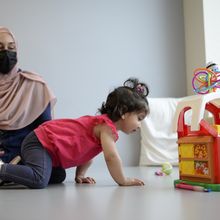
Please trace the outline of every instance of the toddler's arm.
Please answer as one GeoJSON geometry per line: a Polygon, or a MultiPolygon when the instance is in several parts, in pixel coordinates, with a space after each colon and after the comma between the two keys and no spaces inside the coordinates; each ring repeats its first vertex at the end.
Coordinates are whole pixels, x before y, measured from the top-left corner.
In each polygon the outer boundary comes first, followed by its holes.
{"type": "Polygon", "coordinates": [[[89,177],[85,177],[85,174],[88,169],[92,163],[92,160],[91,160],[86,163],[82,165],[77,167],[76,170],[75,175],[75,179],[76,183],[85,183],[94,184],[95,182],[95,180],[93,178],[89,177]]]}
{"type": "Polygon", "coordinates": [[[144,182],[138,179],[134,178],[128,178],[124,176],[122,166],[122,162],[117,150],[116,147],[113,135],[111,129],[108,127],[103,125],[101,129],[100,137],[104,155],[107,166],[110,173],[113,179],[121,186],[127,186],[140,185],[144,185],[144,182]]]}

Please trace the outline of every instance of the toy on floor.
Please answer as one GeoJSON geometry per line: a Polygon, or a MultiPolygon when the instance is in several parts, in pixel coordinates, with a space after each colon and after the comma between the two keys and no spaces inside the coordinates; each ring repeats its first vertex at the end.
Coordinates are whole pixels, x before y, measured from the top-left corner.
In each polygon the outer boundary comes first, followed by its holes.
{"type": "Polygon", "coordinates": [[[214,62],[209,62],[206,67],[207,68],[199,68],[194,71],[194,75],[192,81],[192,85],[194,92],[195,92],[199,94],[206,94],[211,92],[215,92],[216,90],[220,88],[220,72],[217,64],[213,63],[214,62]]]}
{"type": "Polygon", "coordinates": [[[166,175],[170,175],[172,172],[173,167],[172,166],[169,162],[166,162],[162,164],[162,172],[166,174],[166,175]]]}
{"type": "Polygon", "coordinates": [[[206,187],[199,186],[195,186],[183,183],[177,183],[175,186],[176,188],[189,190],[201,192],[208,192],[212,191],[209,189],[204,188],[206,187]]]}
{"type": "Polygon", "coordinates": [[[171,174],[173,169],[172,165],[168,162],[164,162],[162,165],[162,166],[161,170],[159,170],[155,172],[155,175],[161,176],[166,175],[170,175],[171,174]]]}
{"type": "Polygon", "coordinates": [[[190,96],[180,101],[177,107],[174,122],[175,130],[177,130],[178,136],[179,169],[179,180],[174,180],[174,186],[184,183],[193,186],[200,186],[213,191],[220,191],[220,93],[218,92],[202,95],[190,96]],[[185,113],[191,110],[192,116],[190,125],[185,123],[185,113]],[[204,119],[205,112],[212,116],[212,121],[204,119]]]}

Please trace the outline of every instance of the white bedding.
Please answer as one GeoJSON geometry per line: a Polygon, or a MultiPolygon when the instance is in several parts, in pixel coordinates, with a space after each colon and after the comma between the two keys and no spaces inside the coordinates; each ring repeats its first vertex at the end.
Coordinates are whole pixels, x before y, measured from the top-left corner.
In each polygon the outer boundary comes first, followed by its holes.
{"type": "Polygon", "coordinates": [[[160,165],[162,163],[167,161],[174,165],[178,165],[178,152],[177,137],[177,133],[173,131],[173,123],[176,107],[181,98],[149,98],[150,114],[146,117],[142,123],[141,128],[141,149],[139,165],[143,166],[148,165],[160,165]]]}

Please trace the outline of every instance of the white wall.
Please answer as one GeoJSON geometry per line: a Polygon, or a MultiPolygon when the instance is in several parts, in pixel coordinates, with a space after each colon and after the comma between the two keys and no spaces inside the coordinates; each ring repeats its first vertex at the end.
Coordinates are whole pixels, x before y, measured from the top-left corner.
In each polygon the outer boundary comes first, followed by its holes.
{"type": "MultiPolygon", "coordinates": [[[[184,29],[182,0],[36,0],[21,0],[17,1],[11,0],[0,0],[1,11],[0,16],[0,24],[8,27],[14,32],[19,44],[19,60],[21,68],[40,73],[52,88],[58,99],[55,112],[56,118],[65,117],[76,117],[86,114],[95,114],[97,109],[105,99],[109,91],[115,87],[122,84],[124,80],[131,76],[138,77],[148,83],[151,97],[180,97],[186,95],[186,81],[184,51],[184,29]]],[[[139,154],[139,134],[128,136],[122,135],[117,145],[125,165],[137,165],[139,154]]],[[[103,162],[100,156],[96,161],[97,166],[103,162]]]]}
{"type": "Polygon", "coordinates": [[[220,33],[220,19],[218,19],[218,15],[220,6],[220,0],[183,0],[184,10],[185,37],[185,45],[187,79],[187,94],[190,95],[194,94],[192,87],[192,83],[193,73],[196,68],[201,68],[205,67],[208,62],[212,61],[220,65],[220,43],[219,39],[220,33]]]}
{"type": "Polygon", "coordinates": [[[185,38],[185,47],[186,61],[187,83],[187,94],[190,95],[194,94],[193,88],[192,87],[192,83],[193,73],[196,68],[200,68],[205,67],[206,62],[205,57],[205,42],[204,29],[203,0],[183,0],[184,10],[184,16],[185,38]]]}
{"type": "Polygon", "coordinates": [[[219,0],[203,0],[204,9],[204,30],[205,40],[206,58],[206,62],[212,61],[220,65],[220,42],[219,38],[220,34],[220,21],[219,16],[220,2],[219,0]]]}

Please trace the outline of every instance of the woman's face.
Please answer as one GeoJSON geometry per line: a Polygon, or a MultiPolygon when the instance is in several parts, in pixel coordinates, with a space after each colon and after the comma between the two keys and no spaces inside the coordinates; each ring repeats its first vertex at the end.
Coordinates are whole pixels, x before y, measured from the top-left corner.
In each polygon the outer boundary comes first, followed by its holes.
{"type": "Polygon", "coordinates": [[[14,40],[12,36],[8,33],[0,33],[0,51],[7,50],[12,51],[16,51],[16,45],[14,40]]]}

